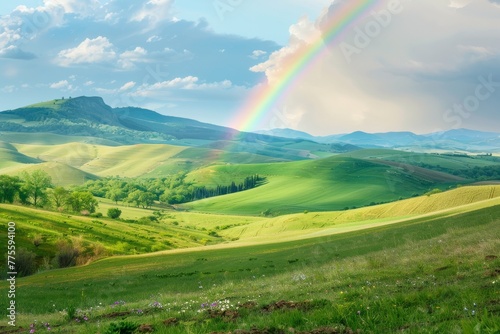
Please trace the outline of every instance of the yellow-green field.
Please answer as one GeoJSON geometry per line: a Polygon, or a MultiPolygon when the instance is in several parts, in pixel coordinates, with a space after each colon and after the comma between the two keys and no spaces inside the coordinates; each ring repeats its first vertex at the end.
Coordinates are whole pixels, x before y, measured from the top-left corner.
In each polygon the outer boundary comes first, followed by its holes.
{"type": "MultiPolygon", "coordinates": [[[[99,260],[85,266],[60,270],[44,271],[17,281],[17,325],[24,329],[1,327],[5,333],[28,332],[32,326],[42,333],[45,329],[43,323],[50,323],[52,333],[121,333],[118,328],[151,328],[157,333],[233,333],[238,329],[242,333],[399,333],[403,330],[409,333],[477,333],[495,334],[500,330],[499,286],[500,250],[500,186],[476,186],[399,202],[350,212],[312,213],[273,218],[212,216],[212,224],[247,219],[242,226],[254,229],[258,236],[242,234],[239,241],[132,256],[118,256],[99,260]],[[413,213],[403,219],[383,220],[391,216],[388,210],[404,215],[409,208],[413,213]]],[[[178,218],[177,228],[200,227],[208,216],[183,212],[178,218]]],[[[154,232],[155,226],[143,226],[129,230],[124,222],[114,222],[109,230],[137,233],[142,229],[154,232]]],[[[25,208],[1,206],[12,214],[29,214],[25,208]]],[[[75,218],[70,223],[91,224],[90,219],[75,218]]],[[[242,227],[235,226],[217,231],[230,233],[242,227]]],[[[29,226],[44,227],[29,223],[18,227],[20,231],[29,226]]],[[[1,216],[2,223],[12,217],[1,216]]],[[[8,306],[1,300],[0,305],[3,309],[8,306]]],[[[5,289],[8,283],[2,282],[0,286],[5,289]]]]}

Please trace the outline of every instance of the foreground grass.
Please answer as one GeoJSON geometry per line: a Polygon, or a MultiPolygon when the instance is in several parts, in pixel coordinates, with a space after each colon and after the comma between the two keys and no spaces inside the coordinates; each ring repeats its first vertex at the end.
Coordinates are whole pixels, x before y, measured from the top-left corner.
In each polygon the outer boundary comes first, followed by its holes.
{"type": "MultiPolygon", "coordinates": [[[[141,325],[144,332],[149,326],[157,333],[206,333],[253,329],[255,333],[293,333],[323,329],[315,333],[349,333],[346,327],[365,333],[497,333],[500,329],[500,261],[497,256],[500,252],[500,205],[448,217],[418,218],[392,225],[318,238],[281,243],[224,249],[186,250],[146,256],[124,257],[105,259],[84,267],[45,272],[19,280],[17,289],[18,323],[27,333],[29,325],[36,322],[37,332],[45,332],[41,322],[49,322],[54,333],[110,333],[111,326],[141,325]],[[71,320],[65,316],[72,308],[79,309],[71,320]]],[[[6,302],[2,299],[0,307],[5,310],[6,302]]]]}
{"type": "MultiPolygon", "coordinates": [[[[140,254],[164,250],[191,247],[221,243],[230,240],[215,234],[221,226],[225,226],[250,223],[263,218],[251,217],[238,217],[166,211],[155,221],[144,220],[132,222],[130,218],[136,220],[142,217],[153,216],[153,210],[148,210],[119,206],[124,212],[124,218],[130,220],[115,220],[104,217],[100,218],[85,217],[76,215],[54,212],[14,205],[0,204],[0,245],[3,254],[7,254],[7,223],[11,221],[16,222],[16,243],[17,249],[23,248],[36,254],[40,265],[54,257],[58,250],[58,242],[66,241],[78,246],[80,253],[79,264],[107,255],[121,255],[140,254]],[[42,243],[36,247],[33,241],[38,238],[42,243]]],[[[102,209],[104,214],[108,208],[117,206],[109,204],[102,204],[102,209]]],[[[3,269],[0,277],[4,277],[3,269]]],[[[0,267],[4,267],[5,261],[0,267]]]]}

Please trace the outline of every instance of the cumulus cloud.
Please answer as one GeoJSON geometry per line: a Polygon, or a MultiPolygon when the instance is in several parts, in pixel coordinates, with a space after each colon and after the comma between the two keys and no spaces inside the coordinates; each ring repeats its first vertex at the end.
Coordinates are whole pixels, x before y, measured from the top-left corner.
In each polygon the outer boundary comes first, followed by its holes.
{"type": "Polygon", "coordinates": [[[132,16],[131,20],[134,21],[141,22],[145,21],[149,23],[153,26],[170,16],[169,15],[173,1],[174,0],[151,0],[142,5],[142,7],[132,16]]]}
{"type": "Polygon", "coordinates": [[[232,84],[230,80],[225,80],[221,82],[204,83],[200,83],[200,78],[193,76],[189,76],[181,78],[179,77],[169,80],[162,81],[150,85],[144,84],[140,87],[138,89],[134,94],[140,96],[151,96],[156,94],[173,90],[206,90],[227,89],[232,88],[232,84]]]}
{"type": "Polygon", "coordinates": [[[50,84],[50,88],[55,89],[63,89],[70,90],[73,88],[71,84],[66,80],[61,80],[61,81],[50,84]]]}
{"type": "Polygon", "coordinates": [[[83,1],[79,0],[44,0],[44,7],[50,10],[56,8],[62,8],[64,11],[64,13],[78,14],[84,16],[91,14],[102,5],[98,0],[87,0],[83,1]]]}
{"type": "MultiPolygon", "coordinates": [[[[488,1],[475,1],[424,0],[420,1],[402,1],[400,12],[389,14],[389,22],[383,27],[374,15],[366,14],[344,30],[342,34],[319,53],[297,77],[299,81],[292,82],[275,105],[274,119],[279,118],[281,123],[272,126],[288,127],[295,125],[304,130],[319,134],[343,133],[358,130],[375,132],[405,130],[425,132],[459,126],[492,130],[491,121],[500,122],[500,117],[495,104],[500,102],[500,90],[459,122],[450,122],[446,111],[475,92],[481,76],[487,78],[489,74],[500,73],[500,52],[496,38],[500,33],[499,11],[488,1]],[[378,24],[378,32],[370,35],[365,30],[378,24]],[[340,45],[350,45],[355,52],[345,52],[340,45]]],[[[293,60],[300,59],[318,31],[324,35],[328,26],[346,0],[334,1],[314,23],[304,18],[290,28],[290,39],[289,44],[270,55],[267,60],[252,67],[252,71],[265,73],[272,91],[275,84],[279,84],[293,66],[293,60]]],[[[382,2],[383,6],[376,9],[379,13],[388,11],[388,2],[382,2]]],[[[261,127],[270,127],[272,122],[268,119],[261,127]]],[[[500,83],[500,77],[494,79],[500,83]]]]}
{"type": "Polygon", "coordinates": [[[59,52],[57,62],[63,66],[68,66],[82,64],[106,63],[116,59],[117,56],[112,43],[105,37],[100,36],[93,39],[87,38],[76,47],[75,48],[63,50],[59,52]]]}
{"type": "Polygon", "coordinates": [[[292,25],[289,30],[290,34],[290,41],[288,45],[272,53],[266,61],[250,68],[250,71],[255,72],[261,72],[265,73],[270,83],[274,84],[276,80],[280,75],[284,68],[288,66],[290,61],[294,61],[294,57],[312,44],[318,41],[321,37],[321,31],[314,21],[312,23],[308,17],[302,17],[297,24],[292,25]]]}
{"type": "Polygon", "coordinates": [[[189,117],[197,118],[200,114],[215,122],[221,121],[209,112],[225,115],[236,109],[245,92],[245,86],[252,86],[262,80],[262,75],[247,70],[257,61],[249,56],[257,49],[261,59],[279,47],[275,42],[217,33],[204,21],[190,21],[175,19],[171,14],[172,0],[121,0],[79,1],[73,0],[45,1],[39,0],[40,6],[19,6],[10,14],[0,19],[0,57],[6,57],[29,60],[28,66],[19,61],[5,60],[5,66],[1,68],[3,79],[2,86],[18,87],[9,97],[2,89],[0,98],[4,103],[4,108],[12,108],[30,102],[44,100],[56,90],[78,91],[84,95],[102,94],[110,104],[124,106],[169,105],[168,111],[181,113],[189,109],[192,113],[189,117]],[[25,82],[29,78],[29,88],[21,90],[18,82],[25,82]]]}
{"type": "Polygon", "coordinates": [[[148,53],[144,48],[138,46],[133,50],[124,52],[120,55],[118,64],[124,69],[129,69],[134,67],[135,63],[148,61],[149,60],[145,57],[149,54],[148,53]]]}

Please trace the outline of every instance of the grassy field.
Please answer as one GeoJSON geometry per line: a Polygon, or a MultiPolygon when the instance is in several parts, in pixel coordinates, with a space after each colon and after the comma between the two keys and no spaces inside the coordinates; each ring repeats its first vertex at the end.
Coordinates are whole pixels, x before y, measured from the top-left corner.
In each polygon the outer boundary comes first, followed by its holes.
{"type": "Polygon", "coordinates": [[[27,156],[21,153],[12,145],[8,143],[4,142],[0,142],[0,170],[3,170],[7,168],[14,168],[18,166],[21,166],[25,164],[29,164],[40,163],[41,161],[37,159],[27,156]]]}
{"type": "Polygon", "coordinates": [[[475,210],[494,205],[500,205],[500,185],[463,187],[442,193],[418,197],[386,204],[344,211],[328,212],[313,212],[298,214],[286,215],[234,227],[220,232],[225,238],[246,240],[250,239],[256,242],[270,242],[279,234],[280,240],[306,238],[361,229],[371,226],[381,226],[396,223],[419,216],[424,217],[428,215],[434,215],[438,213],[443,216],[466,212],[471,210],[475,210]]]}
{"type": "MultiPolygon", "coordinates": [[[[364,333],[496,333],[500,328],[500,261],[497,256],[500,252],[500,205],[492,205],[446,216],[439,214],[415,218],[394,224],[296,241],[240,246],[225,244],[187,250],[170,251],[143,256],[114,257],[95,262],[87,266],[46,272],[17,280],[18,325],[27,331],[31,323],[41,332],[45,331],[43,323],[49,322],[54,333],[114,333],[111,328],[131,326],[154,329],[156,333],[225,333],[239,329],[254,333],[352,333],[350,329],[364,333]]],[[[3,299],[0,307],[7,307],[3,299]]]]}
{"type": "Polygon", "coordinates": [[[398,162],[413,165],[425,164],[429,165],[438,166],[449,169],[454,170],[464,169],[476,167],[481,167],[498,164],[498,163],[487,157],[469,156],[468,157],[439,154],[430,154],[409,152],[386,149],[367,149],[343,154],[343,156],[356,158],[369,159],[378,159],[398,162]]]}
{"type": "Polygon", "coordinates": [[[15,221],[18,229],[17,240],[18,247],[23,248],[38,254],[38,263],[43,262],[44,257],[53,258],[58,249],[57,244],[61,241],[67,241],[78,246],[83,256],[81,262],[94,259],[98,256],[124,254],[142,254],[161,250],[192,247],[226,242],[231,239],[212,234],[217,232],[224,226],[235,226],[252,223],[262,218],[254,217],[232,216],[165,211],[153,221],[143,218],[153,216],[153,210],[142,209],[122,206],[107,201],[100,204],[99,211],[105,215],[109,207],[118,207],[123,211],[122,220],[115,220],[104,217],[100,218],[77,216],[12,205],[0,204],[0,222],[2,226],[2,242],[6,243],[6,230],[8,222],[15,221]],[[35,246],[33,241],[38,235],[42,240],[41,246],[35,246]]]}
{"type": "MultiPolygon", "coordinates": [[[[16,246],[36,253],[40,269],[36,275],[16,279],[17,328],[12,328],[0,321],[0,333],[50,332],[63,333],[208,333],[219,334],[300,333],[305,334],[402,333],[500,333],[500,185],[493,182],[470,186],[456,186],[472,182],[448,174],[418,167],[427,164],[457,170],[496,163],[488,158],[429,155],[387,150],[366,150],[332,156],[320,146],[314,147],[306,143],[284,144],[277,156],[271,156],[272,149],[254,150],[247,144],[248,152],[224,152],[225,142],[215,142],[202,148],[167,145],[141,145],[115,146],[96,143],[67,143],[54,136],[35,144],[27,143],[0,144],[0,173],[42,168],[50,174],[57,185],[69,186],[102,176],[159,177],[182,170],[189,171],[188,180],[208,187],[240,181],[254,173],[266,178],[265,183],[254,189],[186,204],[179,207],[155,206],[151,209],[131,207],[100,198],[98,212],[105,216],[109,208],[119,207],[122,212],[121,219],[85,217],[0,203],[0,245],[7,245],[7,222],[16,221],[16,246]],[[70,242],[80,253],[77,267],[49,270],[51,260],[60,249],[60,241],[70,242]],[[321,159],[282,162],[303,149],[303,159],[311,156],[312,149],[317,149],[321,159]],[[447,191],[420,196],[436,187],[447,191]]],[[[7,309],[7,298],[0,298],[0,308],[7,309]]],[[[7,281],[0,282],[1,291],[8,291],[7,281]]],[[[7,272],[3,260],[1,277],[7,272]]]]}
{"type": "Polygon", "coordinates": [[[273,218],[212,214],[167,210],[159,208],[145,209],[120,205],[105,199],[100,199],[98,211],[105,216],[101,218],[84,217],[11,205],[0,205],[0,222],[5,227],[9,221],[17,222],[19,230],[17,237],[19,246],[40,255],[38,261],[42,262],[44,257],[53,257],[57,251],[57,242],[63,240],[80,245],[84,261],[108,254],[142,254],[155,251],[224,243],[232,240],[234,244],[265,243],[274,242],[278,234],[281,241],[308,238],[322,235],[343,233],[368,227],[388,225],[422,216],[437,214],[444,216],[479,209],[500,203],[500,185],[486,186],[464,187],[444,193],[420,197],[392,203],[353,210],[333,212],[316,212],[288,215],[273,218]],[[108,209],[116,206],[122,211],[121,220],[113,220],[105,217],[108,209]],[[43,241],[41,246],[37,247],[32,243],[36,236],[40,236],[43,241]],[[143,218],[155,216],[154,222],[143,218]]]}
{"type": "Polygon", "coordinates": [[[113,176],[130,177],[147,177],[151,178],[164,177],[182,171],[188,171],[214,164],[223,164],[266,163],[282,161],[284,159],[250,153],[228,153],[217,149],[197,148],[160,144],[148,144],[109,146],[77,142],[52,144],[49,139],[47,144],[28,144],[20,143],[0,145],[0,156],[3,160],[0,164],[0,173],[15,174],[26,168],[39,168],[46,169],[50,173],[49,169],[39,163],[56,163],[67,171],[63,172],[67,177],[61,183],[57,177],[54,181],[58,185],[81,184],[83,180],[99,177],[113,176]],[[79,169],[82,173],[69,172],[74,169],[79,169]]]}
{"type": "Polygon", "coordinates": [[[436,187],[446,188],[462,179],[450,175],[428,170],[418,171],[385,164],[341,156],[333,156],[325,159],[283,163],[229,166],[214,166],[192,172],[189,177],[192,181],[210,186],[218,184],[226,184],[232,180],[238,181],[248,175],[256,174],[267,177],[267,184],[250,190],[225,196],[211,198],[187,204],[185,207],[199,211],[248,214],[259,214],[265,211],[275,215],[306,211],[329,211],[370,205],[374,203],[387,202],[422,194],[436,187]]]}

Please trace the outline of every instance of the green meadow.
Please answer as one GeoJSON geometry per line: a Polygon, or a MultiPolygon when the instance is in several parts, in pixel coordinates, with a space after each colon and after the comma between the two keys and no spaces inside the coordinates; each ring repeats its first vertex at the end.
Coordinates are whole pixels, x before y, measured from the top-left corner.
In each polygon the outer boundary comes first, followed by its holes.
{"type": "MultiPolygon", "coordinates": [[[[99,206],[93,216],[8,204],[0,204],[0,245],[8,245],[7,224],[16,222],[16,247],[36,254],[37,273],[16,279],[16,327],[0,322],[0,333],[211,333],[216,334],[305,333],[500,333],[500,184],[489,180],[480,183],[461,176],[463,170],[499,165],[494,157],[427,154],[379,149],[336,154],[324,150],[324,145],[305,142],[285,143],[272,147],[246,145],[241,149],[233,143],[211,141],[197,147],[156,144],[119,145],[99,140],[50,136],[10,142],[2,133],[0,174],[16,175],[40,169],[48,173],[54,184],[69,188],[105,177],[160,178],[186,171],[186,181],[198,186],[213,187],[242,181],[253,174],[265,178],[263,184],[249,190],[178,205],[157,202],[147,209],[98,197],[99,206]],[[68,244],[79,254],[75,266],[59,269],[53,262],[68,244]],[[120,219],[107,218],[107,211],[113,208],[121,209],[120,219]]],[[[2,294],[10,288],[4,279],[0,284],[2,294]]],[[[0,308],[6,310],[9,300],[1,297],[0,308]]],[[[3,260],[1,274],[3,279],[7,270],[3,260]]]]}
{"type": "MultiPolygon", "coordinates": [[[[500,188],[496,186],[462,187],[452,191],[384,205],[344,212],[310,213],[272,218],[237,216],[220,216],[186,212],[173,214],[179,225],[172,225],[169,217],[157,225],[137,227],[129,223],[102,219],[105,225],[88,230],[93,223],[90,218],[72,217],[13,206],[2,206],[1,221],[5,222],[12,218],[22,222],[21,214],[42,221],[52,220],[51,226],[35,221],[17,225],[22,240],[22,231],[30,226],[41,232],[49,233],[66,224],[76,231],[75,239],[94,233],[105,236],[103,242],[114,243],[113,234],[121,235],[145,244],[147,231],[158,237],[167,229],[199,231],[201,226],[209,226],[218,231],[216,224],[231,222],[237,226],[223,227],[220,239],[244,228],[255,231],[270,229],[262,234],[241,234],[238,240],[144,254],[106,257],[78,267],[40,272],[17,281],[18,326],[16,332],[29,332],[31,324],[40,332],[47,331],[43,323],[50,323],[52,333],[119,333],[129,327],[138,332],[152,330],[156,333],[227,333],[237,330],[250,333],[395,333],[403,331],[410,333],[477,333],[496,333],[500,328],[499,284],[500,220],[500,188]],[[287,234],[285,230],[289,225],[291,230],[304,232],[287,234]]],[[[15,332],[2,326],[3,333],[15,332]]]]}
{"type": "Polygon", "coordinates": [[[446,189],[460,182],[467,183],[468,181],[452,175],[430,170],[423,170],[393,166],[373,160],[358,159],[340,155],[323,159],[267,164],[261,164],[214,166],[194,171],[189,174],[191,180],[207,185],[224,184],[231,180],[237,180],[254,173],[267,178],[267,183],[259,187],[225,197],[215,197],[188,204],[184,207],[200,211],[230,213],[259,214],[267,210],[272,216],[306,211],[328,211],[348,209],[397,200],[423,194],[434,188],[446,189]]]}

